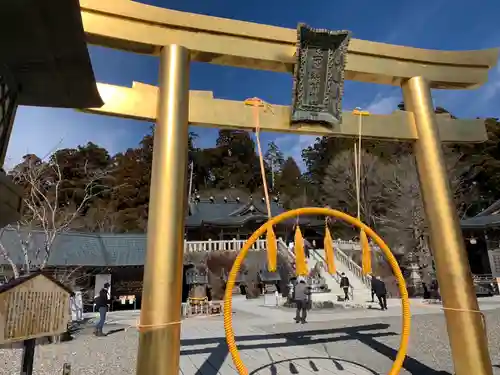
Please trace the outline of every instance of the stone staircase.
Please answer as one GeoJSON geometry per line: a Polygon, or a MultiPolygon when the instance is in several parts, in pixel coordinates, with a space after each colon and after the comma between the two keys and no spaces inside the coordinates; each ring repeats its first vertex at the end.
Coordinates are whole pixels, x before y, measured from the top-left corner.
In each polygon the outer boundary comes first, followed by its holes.
{"type": "Polygon", "coordinates": [[[349,294],[351,299],[355,303],[363,304],[371,300],[371,277],[363,275],[361,267],[351,259],[341,250],[336,248],[334,252],[335,256],[335,263],[337,272],[335,275],[331,275],[327,272],[325,250],[321,249],[312,250],[312,256],[313,256],[324,265],[322,274],[331,290],[336,290],[329,285],[335,283],[337,288],[343,297],[343,292],[340,287],[340,282],[341,274],[344,273],[349,279],[351,285],[349,294]]]}
{"type": "MultiPolygon", "coordinates": [[[[311,256],[308,260],[308,267],[309,271],[313,270],[317,263],[322,263],[321,274],[331,292],[328,294],[336,296],[343,296],[344,294],[340,287],[340,282],[341,274],[345,273],[350,280],[351,286],[349,294],[351,299],[351,303],[358,304],[365,304],[371,300],[371,277],[363,275],[361,267],[357,264],[347,255],[335,245],[335,261],[337,272],[335,275],[330,275],[326,269],[325,253],[324,249],[319,249],[311,250],[311,256]]],[[[291,261],[295,261],[295,255],[280,238],[278,241],[278,248],[280,252],[287,255],[291,261]]]]}

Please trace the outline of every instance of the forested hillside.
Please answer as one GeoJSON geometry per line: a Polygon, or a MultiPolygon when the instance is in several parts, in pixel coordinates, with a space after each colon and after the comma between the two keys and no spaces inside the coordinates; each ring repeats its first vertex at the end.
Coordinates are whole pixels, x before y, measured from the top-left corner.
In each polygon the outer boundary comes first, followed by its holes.
{"type": "MultiPolygon", "coordinates": [[[[91,143],[72,149],[62,149],[55,152],[46,160],[42,160],[36,155],[26,155],[22,163],[9,172],[10,176],[26,190],[24,224],[33,227],[53,228],[55,232],[69,230],[111,232],[145,232],[147,221],[152,158],[153,130],[136,147],[114,155],[98,145],[91,143]]],[[[414,161],[409,144],[364,140],[362,160],[361,209],[362,219],[384,235],[393,247],[413,247],[426,232],[414,161]]],[[[287,150],[281,150],[273,143],[268,144],[265,158],[268,182],[274,196],[278,196],[282,205],[287,208],[309,205],[327,205],[355,214],[356,206],[353,139],[330,138],[322,137],[301,153],[306,170],[301,171],[296,160],[284,156],[287,150]]],[[[193,188],[202,196],[261,196],[263,191],[254,139],[251,133],[238,130],[220,130],[214,148],[202,149],[196,148],[197,134],[190,133],[189,157],[193,170],[193,188]]],[[[468,145],[445,145],[444,151],[457,208],[461,216],[472,216],[500,198],[500,175],[499,122],[495,119],[486,119],[490,139],[487,143],[468,145]]],[[[336,236],[344,237],[354,235],[342,226],[337,226],[336,236]]],[[[447,112],[441,108],[436,108],[437,112],[447,112]]]]}

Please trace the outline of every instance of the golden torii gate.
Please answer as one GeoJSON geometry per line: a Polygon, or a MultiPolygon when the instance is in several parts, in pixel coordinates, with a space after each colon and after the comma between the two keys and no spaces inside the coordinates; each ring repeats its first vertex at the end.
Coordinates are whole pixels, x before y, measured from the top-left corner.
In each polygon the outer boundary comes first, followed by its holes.
{"type": "MultiPolygon", "coordinates": [[[[106,105],[91,112],[156,122],[148,229],[148,244],[145,268],[137,374],[169,374],[178,372],[180,344],[180,314],[187,158],[188,124],[253,130],[252,109],[240,102],[215,99],[211,92],[189,91],[189,61],[195,61],[280,72],[292,72],[296,63],[297,30],[175,11],[124,0],[81,0],[82,19],[88,42],[92,44],[160,57],[159,88],[138,83],[129,88],[100,84],[99,89],[106,105]]],[[[372,115],[364,120],[362,136],[366,138],[413,141],[424,203],[441,291],[456,375],[493,375],[485,330],[475,294],[458,218],[452,202],[440,142],[481,142],[487,139],[484,123],[480,120],[452,120],[449,115],[435,115],[430,89],[465,89],[477,87],[486,82],[489,69],[497,63],[498,50],[457,52],[426,50],[353,39],[349,43],[345,79],[402,86],[406,110],[383,116],[372,115]]],[[[283,106],[273,106],[273,112],[262,113],[262,130],[348,137],[357,136],[357,117],[344,112],[342,124],[331,127],[313,124],[290,124],[290,108],[283,106]]]]}

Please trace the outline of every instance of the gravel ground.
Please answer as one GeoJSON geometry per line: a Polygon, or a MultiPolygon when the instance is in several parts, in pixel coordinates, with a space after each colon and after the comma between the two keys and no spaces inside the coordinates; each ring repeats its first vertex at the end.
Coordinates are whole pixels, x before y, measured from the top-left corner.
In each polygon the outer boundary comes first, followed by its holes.
{"type": "MultiPolygon", "coordinates": [[[[308,343],[318,351],[318,358],[331,357],[364,365],[378,374],[387,374],[392,362],[390,358],[394,356],[399,344],[400,316],[387,318],[344,320],[308,324],[299,328],[294,324],[286,323],[274,325],[260,325],[256,327],[270,333],[283,333],[290,345],[308,343]]],[[[67,362],[72,364],[72,375],[122,375],[135,374],[135,366],[137,347],[137,333],[135,329],[123,330],[124,326],[116,325],[107,325],[106,330],[119,330],[106,338],[94,338],[88,328],[77,334],[74,340],[66,343],[37,346],[34,375],[61,375],[63,363],[67,362]]],[[[409,356],[405,363],[405,368],[400,374],[429,375],[451,373],[452,367],[444,319],[441,314],[414,316],[409,356]]],[[[500,310],[492,310],[485,313],[489,330],[490,348],[495,374],[500,375],[500,310]]],[[[0,349],[0,375],[19,374],[20,369],[21,349],[0,349]]]]}

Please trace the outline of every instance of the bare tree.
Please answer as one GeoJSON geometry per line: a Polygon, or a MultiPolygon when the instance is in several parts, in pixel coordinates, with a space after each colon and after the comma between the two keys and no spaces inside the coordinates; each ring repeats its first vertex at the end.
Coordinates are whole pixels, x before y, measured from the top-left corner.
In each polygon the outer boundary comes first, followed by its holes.
{"type": "MultiPolygon", "coordinates": [[[[381,231],[394,249],[402,249],[410,262],[419,264],[423,269],[424,279],[431,273],[432,257],[428,244],[428,229],[421,194],[415,158],[412,154],[402,156],[392,162],[391,175],[384,185],[384,194],[388,203],[385,211],[375,219],[381,224],[381,231]]],[[[467,209],[467,205],[464,201],[465,192],[463,190],[463,173],[468,166],[462,159],[462,155],[447,147],[443,148],[446,165],[450,181],[450,189],[457,205],[457,210],[467,209]]]]}
{"type": "Polygon", "coordinates": [[[7,226],[0,234],[0,253],[12,268],[14,277],[18,277],[20,273],[19,265],[25,273],[35,268],[42,269],[47,265],[55,241],[58,235],[70,229],[75,220],[81,215],[95,197],[117,187],[110,188],[106,182],[107,176],[107,171],[92,171],[87,168],[87,162],[83,167],[84,178],[81,186],[75,186],[73,182],[66,180],[63,175],[61,166],[54,153],[46,163],[33,155],[27,155],[23,163],[9,173],[15,183],[24,188],[24,196],[23,200],[24,210],[21,220],[15,224],[7,226]],[[8,244],[4,241],[6,231],[15,233],[19,244],[8,244]],[[22,254],[22,265],[17,262],[17,257],[12,253],[20,247],[22,254]]]}
{"type": "Polygon", "coordinates": [[[86,212],[84,217],[78,218],[74,221],[73,228],[81,228],[86,231],[94,233],[114,233],[118,231],[119,225],[120,214],[117,212],[115,200],[110,201],[98,199],[86,212]]]}
{"type": "MultiPolygon", "coordinates": [[[[351,149],[343,152],[334,157],[334,158],[326,169],[322,187],[324,202],[334,208],[346,211],[352,215],[356,216],[357,212],[356,179],[354,153],[351,149]]],[[[386,199],[383,188],[387,175],[387,169],[385,163],[378,157],[362,150],[361,157],[360,211],[362,220],[373,228],[377,227],[376,215],[381,209],[385,203],[386,199]]]]}

